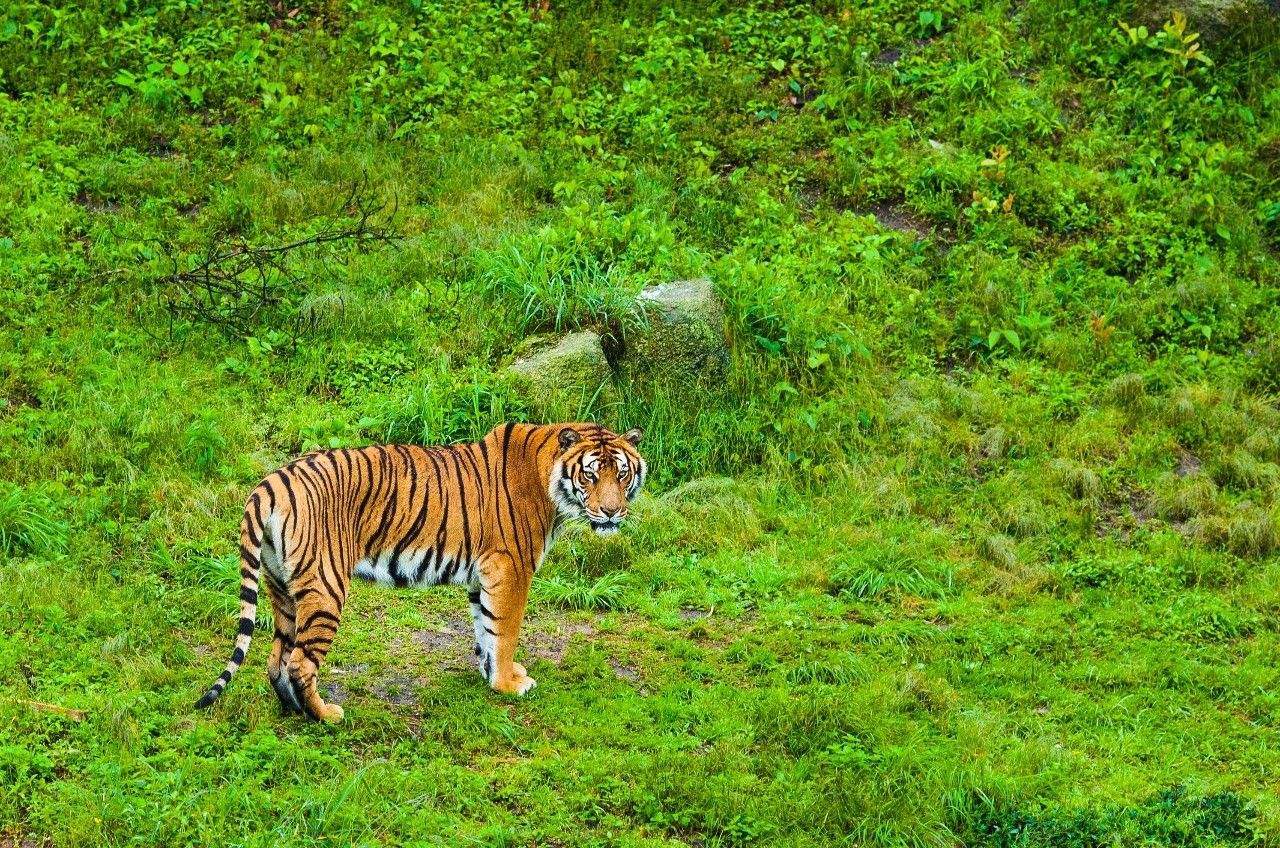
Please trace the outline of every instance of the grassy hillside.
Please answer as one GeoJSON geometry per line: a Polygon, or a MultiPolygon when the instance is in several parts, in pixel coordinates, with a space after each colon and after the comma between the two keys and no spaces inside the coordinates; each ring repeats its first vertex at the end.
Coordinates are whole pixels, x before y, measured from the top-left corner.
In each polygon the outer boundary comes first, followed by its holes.
{"type": "Polygon", "coordinates": [[[0,19],[0,845],[513,845],[1242,846],[1280,843],[1280,250],[1280,32],[1263,16],[1205,40],[1170,7],[1119,2],[876,0],[858,4],[306,0],[293,3],[12,0],[0,19]],[[520,701],[492,694],[472,668],[462,592],[357,589],[321,681],[348,719],[332,728],[281,715],[263,673],[265,638],[213,711],[190,709],[228,654],[237,609],[235,531],[246,492],[266,471],[310,447],[474,439],[499,422],[538,414],[502,370],[528,335],[595,327],[625,346],[642,286],[698,275],[711,277],[729,312],[730,376],[709,390],[644,378],[563,413],[645,430],[653,482],[623,534],[608,542],[571,532],[538,575],[522,655],[540,687],[520,701]],[[219,253],[277,246],[352,227],[369,210],[368,234],[286,252],[257,271],[219,253]],[[214,277],[181,276],[210,259],[214,277]]]}

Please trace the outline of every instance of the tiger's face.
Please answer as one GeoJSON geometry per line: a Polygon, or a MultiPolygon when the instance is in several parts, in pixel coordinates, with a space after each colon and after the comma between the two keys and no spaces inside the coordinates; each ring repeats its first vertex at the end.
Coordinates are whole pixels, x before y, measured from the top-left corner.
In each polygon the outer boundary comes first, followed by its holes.
{"type": "Polygon", "coordinates": [[[645,462],[635,448],[643,435],[641,430],[633,429],[620,436],[600,428],[585,433],[574,427],[566,427],[559,432],[559,454],[551,475],[550,494],[560,514],[570,518],[584,517],[596,533],[607,534],[615,532],[628,511],[629,502],[642,487],[647,470],[645,462]]]}

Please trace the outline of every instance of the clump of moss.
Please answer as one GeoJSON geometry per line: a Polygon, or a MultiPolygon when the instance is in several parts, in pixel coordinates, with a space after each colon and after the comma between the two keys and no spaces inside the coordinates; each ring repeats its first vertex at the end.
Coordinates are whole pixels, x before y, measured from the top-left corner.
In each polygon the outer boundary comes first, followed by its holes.
{"type": "Polygon", "coordinates": [[[1218,488],[1211,478],[1203,474],[1194,474],[1184,477],[1171,473],[1161,477],[1155,485],[1153,495],[1153,505],[1156,515],[1168,521],[1184,521],[1215,511],[1218,495],[1218,488]]]}
{"type": "Polygon", "coordinates": [[[1268,510],[1246,501],[1236,506],[1229,515],[1218,514],[1198,516],[1189,523],[1189,529],[1193,537],[1202,544],[1224,550],[1244,558],[1259,558],[1274,552],[1280,544],[1280,537],[1274,517],[1268,510]]]}
{"type": "Polygon", "coordinates": [[[1280,482],[1280,467],[1273,463],[1260,460],[1249,451],[1243,448],[1237,448],[1214,464],[1213,473],[1215,478],[1221,485],[1243,491],[1254,489],[1269,491],[1274,490],[1280,482]]]}
{"type": "Polygon", "coordinates": [[[978,545],[978,552],[986,560],[996,566],[1007,570],[1011,570],[1017,567],[1018,561],[1016,546],[1008,536],[997,533],[984,536],[978,545]]]}
{"type": "Polygon", "coordinates": [[[1127,373],[1113,380],[1107,388],[1106,394],[1110,402],[1119,407],[1128,411],[1133,411],[1137,409],[1146,395],[1145,381],[1142,375],[1134,373],[1127,373]]]}
{"type": "Polygon", "coordinates": [[[983,457],[989,459],[1003,458],[1008,455],[1013,445],[1013,439],[1004,427],[998,425],[987,428],[979,437],[978,450],[983,457]]]}
{"type": "Polygon", "coordinates": [[[1099,476],[1084,464],[1060,458],[1052,462],[1052,471],[1061,486],[1074,498],[1088,504],[1096,504],[1101,497],[1102,485],[1099,476]]]}
{"type": "Polygon", "coordinates": [[[604,352],[600,336],[591,331],[582,331],[558,338],[542,336],[527,339],[518,350],[517,359],[508,370],[512,380],[526,397],[530,407],[543,418],[585,418],[588,411],[610,406],[617,401],[612,384],[612,371],[604,352]]]}

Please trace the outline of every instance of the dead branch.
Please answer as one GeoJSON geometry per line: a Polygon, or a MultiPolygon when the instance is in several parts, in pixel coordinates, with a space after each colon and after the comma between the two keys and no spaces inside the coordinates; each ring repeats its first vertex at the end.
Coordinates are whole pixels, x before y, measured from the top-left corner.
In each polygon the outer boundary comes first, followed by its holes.
{"type": "Polygon", "coordinates": [[[374,243],[394,243],[399,237],[385,222],[393,221],[399,205],[376,204],[367,197],[367,179],[354,183],[337,210],[347,219],[339,224],[325,227],[310,235],[280,244],[253,244],[242,238],[217,233],[200,255],[181,254],[170,242],[159,245],[173,270],[157,281],[157,290],[170,318],[170,336],[176,321],[210,325],[233,337],[251,336],[268,318],[275,327],[289,330],[294,342],[301,329],[301,316],[286,309],[307,293],[308,274],[299,261],[305,257],[319,257],[321,266],[331,273],[330,260],[345,265],[352,251],[374,243]]]}

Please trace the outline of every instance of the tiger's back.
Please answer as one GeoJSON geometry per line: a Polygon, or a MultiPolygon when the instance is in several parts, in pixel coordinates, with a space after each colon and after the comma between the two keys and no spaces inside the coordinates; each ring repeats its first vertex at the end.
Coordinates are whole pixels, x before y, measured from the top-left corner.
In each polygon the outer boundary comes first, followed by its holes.
{"type": "Polygon", "coordinates": [[[267,476],[250,494],[241,526],[241,618],[235,648],[226,669],[197,705],[207,706],[219,696],[243,660],[252,635],[260,576],[265,575],[276,625],[267,673],[283,705],[318,719],[340,720],[342,708],[323,702],[316,691],[316,674],[335,637],[353,576],[394,586],[465,585],[469,588],[477,661],[492,687],[521,695],[535,684],[513,657],[531,578],[553,540],[555,529],[564,518],[586,515],[598,529],[615,526],[645,475],[644,461],[635,450],[640,431],[618,436],[596,424],[508,425],[495,429],[480,442],[433,448],[397,445],[323,451],[305,455],[267,476]]]}

